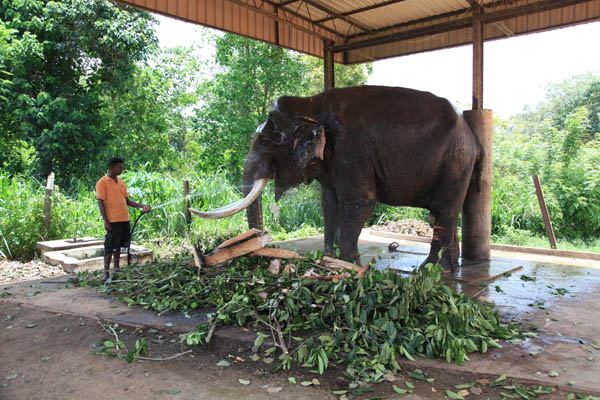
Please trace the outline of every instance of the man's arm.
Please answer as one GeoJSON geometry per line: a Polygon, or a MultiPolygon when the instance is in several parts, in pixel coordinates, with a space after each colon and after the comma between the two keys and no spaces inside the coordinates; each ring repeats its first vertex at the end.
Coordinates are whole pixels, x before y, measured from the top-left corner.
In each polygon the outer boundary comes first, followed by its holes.
{"type": "Polygon", "coordinates": [[[106,231],[111,231],[112,228],[106,214],[106,210],[105,208],[104,201],[100,199],[98,199],[98,205],[102,216],[104,221],[104,226],[106,231]]]}
{"type": "Polygon", "coordinates": [[[149,212],[151,209],[151,207],[147,205],[141,204],[133,201],[128,198],[126,200],[127,205],[131,207],[139,208],[143,209],[144,212],[149,212]]]}

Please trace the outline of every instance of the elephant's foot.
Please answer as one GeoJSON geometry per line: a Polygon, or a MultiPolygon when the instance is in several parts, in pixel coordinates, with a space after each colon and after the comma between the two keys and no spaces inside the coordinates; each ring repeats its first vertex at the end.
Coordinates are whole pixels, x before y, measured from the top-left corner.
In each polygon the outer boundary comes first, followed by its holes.
{"type": "Polygon", "coordinates": [[[433,264],[437,264],[441,265],[444,270],[444,273],[449,273],[454,271],[457,265],[452,260],[450,256],[450,250],[446,250],[440,259],[437,254],[430,254],[427,258],[419,267],[419,269],[430,263],[433,264]]]}

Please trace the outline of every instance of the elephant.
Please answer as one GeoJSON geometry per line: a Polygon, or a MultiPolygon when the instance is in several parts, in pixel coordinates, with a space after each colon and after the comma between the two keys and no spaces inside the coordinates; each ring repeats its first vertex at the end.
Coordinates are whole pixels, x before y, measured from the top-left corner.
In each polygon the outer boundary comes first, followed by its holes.
{"type": "Polygon", "coordinates": [[[246,159],[243,172],[243,199],[229,206],[209,212],[192,211],[207,218],[223,217],[247,208],[248,226],[262,230],[261,193],[268,179],[274,179],[275,199],[279,199],[285,191],[302,183],[308,184],[316,179],[321,184],[321,205],[324,222],[324,251],[331,256],[337,245],[342,259],[357,261],[359,257],[357,243],[362,229],[378,202],[394,206],[409,206],[429,209],[434,222],[434,231],[429,254],[423,264],[439,262],[445,270],[453,270],[458,264],[459,251],[457,233],[458,219],[469,185],[474,184],[479,192],[484,153],[480,142],[466,121],[453,107],[449,101],[427,92],[405,88],[376,86],[358,86],[332,89],[311,97],[284,96],[277,99],[265,122],[258,127],[246,159]]]}

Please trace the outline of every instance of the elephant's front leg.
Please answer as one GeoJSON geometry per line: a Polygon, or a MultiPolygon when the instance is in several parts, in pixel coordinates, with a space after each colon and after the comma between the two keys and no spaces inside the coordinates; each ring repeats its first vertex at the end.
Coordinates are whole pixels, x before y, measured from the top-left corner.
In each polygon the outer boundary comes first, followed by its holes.
{"type": "Polygon", "coordinates": [[[338,199],[340,218],[340,224],[338,244],[341,252],[341,258],[355,262],[360,262],[360,255],[358,251],[358,240],[362,229],[366,221],[375,209],[376,203],[376,199],[375,190],[363,191],[358,193],[354,192],[338,194],[338,199]]]}
{"type": "Polygon", "coordinates": [[[322,186],[321,187],[321,201],[322,213],[324,221],[324,251],[326,255],[331,256],[335,255],[334,245],[338,234],[339,226],[338,204],[335,190],[329,187],[322,186]]]}

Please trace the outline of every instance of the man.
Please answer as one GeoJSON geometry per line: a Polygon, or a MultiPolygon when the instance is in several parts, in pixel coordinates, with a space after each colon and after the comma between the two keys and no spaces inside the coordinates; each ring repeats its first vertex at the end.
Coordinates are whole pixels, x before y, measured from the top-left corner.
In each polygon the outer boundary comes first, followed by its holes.
{"type": "Polygon", "coordinates": [[[119,272],[120,252],[120,248],[126,246],[130,240],[130,220],[128,206],[143,209],[144,212],[149,212],[151,207],[147,205],[136,203],[128,198],[127,188],[124,182],[118,177],[123,171],[123,160],[120,158],[111,158],[108,162],[108,166],[109,172],[96,183],[96,196],[99,208],[104,221],[104,225],[106,232],[104,258],[104,282],[111,278],[109,273],[111,258],[114,258],[114,273],[119,272]]]}

